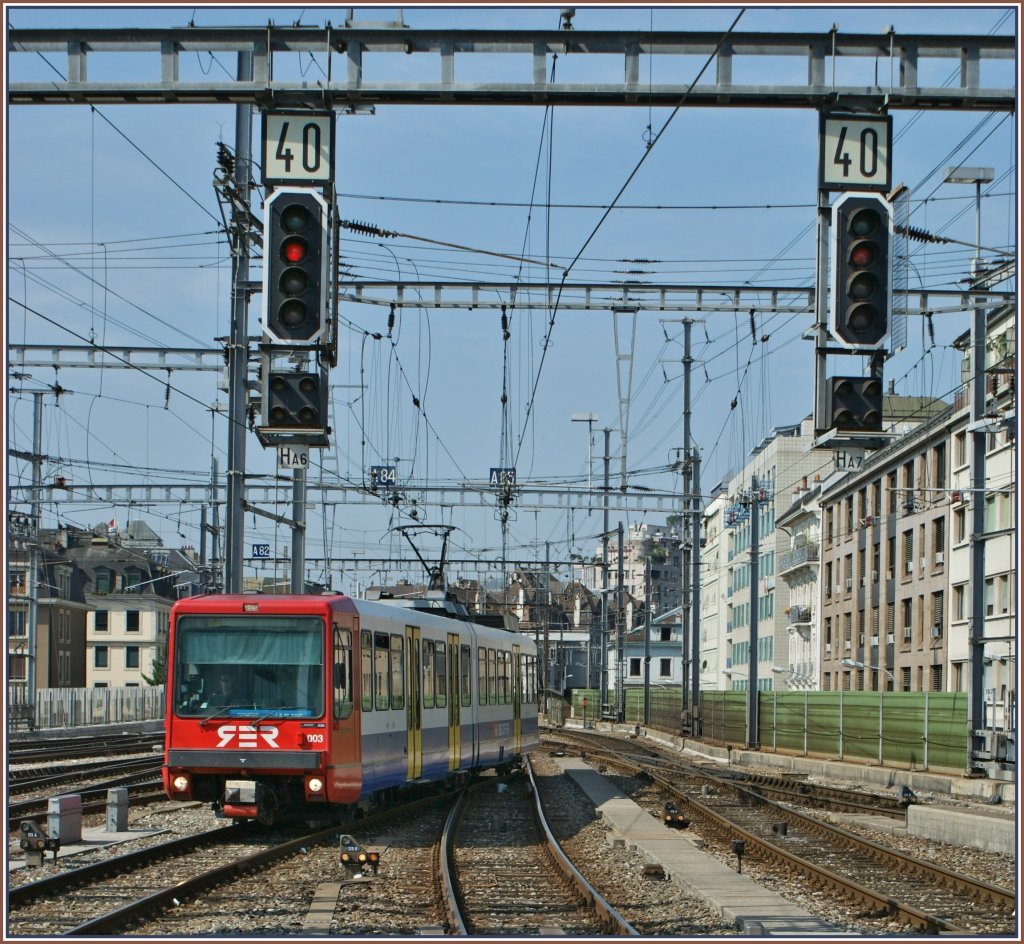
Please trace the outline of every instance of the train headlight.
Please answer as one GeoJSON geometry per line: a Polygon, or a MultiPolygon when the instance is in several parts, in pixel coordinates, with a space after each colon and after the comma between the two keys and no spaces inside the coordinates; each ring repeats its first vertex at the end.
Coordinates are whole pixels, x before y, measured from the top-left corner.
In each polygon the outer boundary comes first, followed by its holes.
{"type": "Polygon", "coordinates": [[[172,786],[176,792],[186,792],[189,787],[189,778],[185,775],[179,774],[172,779],[172,786]]]}
{"type": "Polygon", "coordinates": [[[307,788],[310,793],[322,793],[324,786],[323,780],[318,777],[314,776],[307,779],[307,788]]]}

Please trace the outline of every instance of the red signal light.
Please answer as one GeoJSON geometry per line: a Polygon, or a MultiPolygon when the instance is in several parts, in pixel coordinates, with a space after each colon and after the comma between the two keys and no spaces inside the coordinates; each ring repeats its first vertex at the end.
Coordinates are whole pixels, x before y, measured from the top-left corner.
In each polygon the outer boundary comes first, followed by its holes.
{"type": "Polygon", "coordinates": [[[304,240],[297,238],[289,238],[282,243],[281,250],[281,254],[284,260],[292,264],[300,263],[305,257],[307,253],[307,246],[304,240]]]}
{"type": "Polygon", "coordinates": [[[869,242],[863,242],[855,244],[850,253],[850,263],[855,266],[860,267],[865,267],[873,263],[876,257],[876,253],[875,246],[869,242]]]}

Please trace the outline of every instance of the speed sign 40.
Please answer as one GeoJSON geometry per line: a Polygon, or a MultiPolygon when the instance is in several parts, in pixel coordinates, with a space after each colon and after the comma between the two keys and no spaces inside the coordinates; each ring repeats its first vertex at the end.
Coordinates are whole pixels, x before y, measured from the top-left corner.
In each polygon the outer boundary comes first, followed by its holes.
{"type": "Polygon", "coordinates": [[[888,192],[891,188],[891,168],[892,116],[850,115],[827,114],[822,116],[820,134],[819,188],[825,190],[858,190],[888,192]]]}
{"type": "Polygon", "coordinates": [[[263,179],[265,184],[322,184],[333,180],[334,162],[334,113],[320,114],[305,112],[265,112],[263,116],[263,179]]]}

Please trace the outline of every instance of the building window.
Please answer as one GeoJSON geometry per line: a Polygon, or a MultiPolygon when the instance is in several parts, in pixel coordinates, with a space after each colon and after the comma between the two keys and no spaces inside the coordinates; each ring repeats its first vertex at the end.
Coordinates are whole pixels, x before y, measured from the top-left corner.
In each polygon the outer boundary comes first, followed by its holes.
{"type": "Polygon", "coordinates": [[[890,537],[887,541],[887,579],[894,579],[896,568],[896,537],[890,537]]]}
{"type": "Polygon", "coordinates": [[[660,641],[666,642],[671,641],[671,627],[661,627],[660,632],[660,641]]]}
{"type": "Polygon", "coordinates": [[[894,514],[897,510],[898,497],[897,486],[897,474],[893,472],[887,475],[887,486],[888,500],[887,509],[889,514],[894,514]]]}
{"type": "Polygon", "coordinates": [[[881,516],[882,498],[882,483],[880,478],[874,482],[872,489],[872,514],[877,517],[881,516]]]}
{"type": "Polygon", "coordinates": [[[27,615],[25,611],[20,609],[8,609],[8,632],[9,636],[26,636],[26,621],[27,615]]]}
{"type": "Polygon", "coordinates": [[[863,587],[865,585],[867,577],[866,572],[866,549],[862,548],[858,550],[858,579],[859,585],[863,587]]]}
{"type": "Polygon", "coordinates": [[[824,623],[825,643],[830,646],[832,642],[832,617],[826,617],[824,623]]]}
{"type": "Polygon", "coordinates": [[[946,456],[945,445],[941,443],[934,448],[933,453],[934,487],[939,488],[944,488],[946,484],[946,456]]]}
{"type": "Polygon", "coordinates": [[[945,518],[936,518],[933,524],[933,550],[936,555],[943,554],[945,550],[945,518]]]}
{"type": "Polygon", "coordinates": [[[966,597],[964,584],[953,586],[954,600],[954,606],[953,617],[956,621],[965,619],[965,601],[966,597]]]}
{"type": "Polygon", "coordinates": [[[909,641],[912,637],[912,610],[913,602],[912,598],[907,598],[901,601],[901,610],[902,618],[901,623],[904,641],[909,641]]]}
{"type": "Polygon", "coordinates": [[[94,668],[109,668],[109,647],[105,645],[101,646],[96,646],[94,650],[94,668]]]}
{"type": "Polygon", "coordinates": [[[641,659],[638,657],[631,657],[629,660],[629,673],[630,677],[639,677],[641,673],[641,659]]]}
{"type": "Polygon", "coordinates": [[[954,441],[954,461],[956,466],[963,466],[967,464],[967,435],[966,431],[962,431],[955,434],[954,441]]]}
{"type": "Polygon", "coordinates": [[[98,569],[95,574],[95,583],[94,592],[98,594],[106,594],[111,592],[112,576],[110,571],[106,569],[98,569]]]}
{"type": "Polygon", "coordinates": [[[931,665],[931,691],[943,691],[943,665],[931,665]]]}
{"type": "Polygon", "coordinates": [[[847,497],[845,504],[845,536],[852,535],[854,528],[854,498],[852,495],[847,497]]]}
{"type": "Polygon", "coordinates": [[[913,574],[913,529],[909,529],[903,532],[903,550],[904,574],[913,574]]]}
{"type": "Polygon", "coordinates": [[[966,542],[966,513],[964,508],[954,510],[954,532],[956,544],[960,544],[966,542]]]}
{"type": "Polygon", "coordinates": [[[95,631],[109,631],[109,612],[105,610],[97,610],[95,613],[95,631]]]}
{"type": "Polygon", "coordinates": [[[138,669],[140,666],[140,646],[127,646],[125,649],[125,667],[128,669],[138,669]]]}
{"type": "Polygon", "coordinates": [[[670,678],[672,673],[672,662],[671,658],[659,658],[659,677],[664,678],[670,678]]]}
{"type": "Polygon", "coordinates": [[[941,637],[943,631],[944,619],[944,591],[939,591],[932,594],[932,626],[931,633],[934,638],[941,637]]]}
{"type": "Polygon", "coordinates": [[[126,610],[126,631],[131,632],[138,632],[140,629],[140,611],[136,610],[126,610]]]}
{"type": "Polygon", "coordinates": [[[906,667],[901,669],[901,690],[907,692],[911,691],[911,667],[906,667]]]}
{"type": "Polygon", "coordinates": [[[8,676],[10,681],[23,681],[27,679],[27,657],[23,655],[8,654],[8,676]]]}
{"type": "Polygon", "coordinates": [[[834,526],[834,507],[829,507],[826,512],[826,541],[831,544],[833,540],[834,526]]]}

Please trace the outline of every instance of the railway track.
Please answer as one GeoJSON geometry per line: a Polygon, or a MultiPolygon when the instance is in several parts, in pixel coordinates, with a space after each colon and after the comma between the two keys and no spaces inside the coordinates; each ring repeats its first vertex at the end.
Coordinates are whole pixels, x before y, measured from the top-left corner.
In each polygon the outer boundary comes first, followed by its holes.
{"type": "Polygon", "coordinates": [[[561,731],[545,736],[545,742],[576,746],[599,758],[604,750],[614,757],[625,756],[656,767],[667,777],[706,777],[709,782],[730,782],[747,784],[765,796],[797,805],[834,811],[879,815],[905,820],[906,804],[896,796],[876,794],[807,782],[777,775],[735,770],[724,771],[720,765],[703,764],[674,756],[655,745],[646,744],[636,739],[626,740],[607,735],[561,731]]]}
{"type": "Polygon", "coordinates": [[[758,784],[748,785],[734,778],[679,775],[660,759],[654,763],[637,757],[633,742],[623,744],[631,756],[615,755],[603,738],[599,761],[643,775],[677,803],[691,822],[699,823],[705,841],[715,841],[729,850],[734,842],[742,842],[745,855],[798,871],[815,883],[864,903],[872,915],[891,915],[906,925],[931,933],[1008,933],[1013,930],[1015,893],[948,870],[937,864],[908,856],[772,801],[758,784]]]}
{"type": "Polygon", "coordinates": [[[71,936],[111,935],[121,933],[161,910],[189,900],[233,878],[262,869],[312,843],[323,841],[336,832],[336,827],[288,838],[235,824],[153,846],[11,889],[9,895],[9,931],[15,935],[57,934],[71,936]],[[149,890],[140,896],[140,889],[149,890]]]}
{"type": "Polygon", "coordinates": [[[438,856],[449,926],[456,934],[479,936],[530,936],[616,934],[638,934],[597,892],[563,854],[543,817],[531,771],[528,779],[520,777],[482,789],[464,792],[446,824],[438,856]]]}
{"type": "Polygon", "coordinates": [[[161,732],[152,734],[134,734],[57,738],[40,738],[11,740],[8,744],[8,760],[10,764],[32,763],[101,756],[105,755],[150,752],[163,744],[165,735],[161,732]]]}
{"type": "MultiPolygon", "coordinates": [[[[134,777],[128,784],[116,783],[111,786],[128,786],[129,801],[133,806],[146,805],[152,803],[166,801],[167,796],[159,779],[136,781],[134,777]]],[[[21,800],[8,805],[9,832],[19,831],[21,821],[28,818],[37,819],[46,815],[48,811],[48,799],[21,800]]],[[[99,786],[77,791],[82,801],[82,815],[106,813],[109,786],[99,786]]]]}

